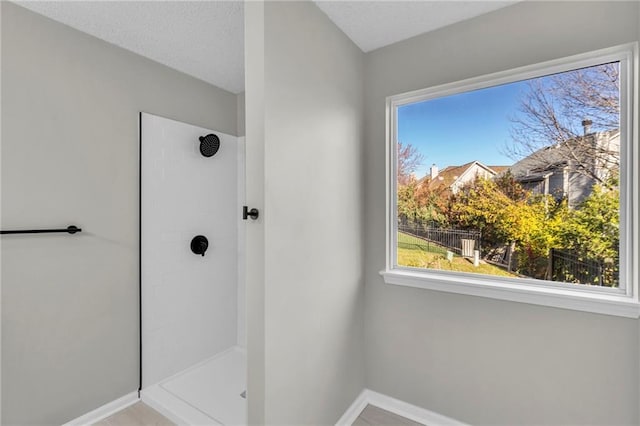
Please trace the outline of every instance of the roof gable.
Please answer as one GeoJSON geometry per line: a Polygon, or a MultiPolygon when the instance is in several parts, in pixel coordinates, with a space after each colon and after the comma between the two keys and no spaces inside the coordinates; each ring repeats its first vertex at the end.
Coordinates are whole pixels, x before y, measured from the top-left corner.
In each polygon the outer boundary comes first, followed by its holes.
{"type": "MultiPolygon", "coordinates": [[[[481,171],[484,175],[496,176],[499,172],[485,165],[478,161],[472,161],[459,166],[449,166],[445,168],[433,179],[429,176],[425,177],[420,183],[427,184],[429,189],[433,191],[454,192],[463,185],[476,178],[481,171]]],[[[509,166],[496,166],[502,170],[506,170],[509,166]]]]}

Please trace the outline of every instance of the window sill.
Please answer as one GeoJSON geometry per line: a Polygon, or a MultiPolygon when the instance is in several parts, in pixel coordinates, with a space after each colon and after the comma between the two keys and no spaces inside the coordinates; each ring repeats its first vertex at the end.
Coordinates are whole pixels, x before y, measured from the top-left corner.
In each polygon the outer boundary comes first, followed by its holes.
{"type": "Polygon", "coordinates": [[[640,318],[640,303],[629,296],[581,291],[574,291],[569,289],[544,287],[534,285],[522,284],[515,285],[506,283],[494,282],[486,279],[463,276],[445,275],[426,272],[417,273],[409,270],[389,270],[380,272],[386,284],[398,285],[475,296],[565,309],[630,318],[640,318]]]}

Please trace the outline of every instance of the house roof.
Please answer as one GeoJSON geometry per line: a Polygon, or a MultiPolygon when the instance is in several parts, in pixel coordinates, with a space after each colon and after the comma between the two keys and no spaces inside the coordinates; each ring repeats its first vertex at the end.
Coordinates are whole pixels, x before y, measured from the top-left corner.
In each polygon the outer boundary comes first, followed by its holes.
{"type": "MultiPolygon", "coordinates": [[[[591,156],[592,152],[580,150],[580,144],[584,142],[584,137],[570,139],[570,140],[544,147],[515,163],[510,169],[511,172],[516,179],[522,181],[526,180],[531,181],[542,179],[552,171],[569,165],[568,159],[573,158],[580,162],[581,151],[583,156],[591,156]]],[[[619,135],[619,129],[609,131],[593,133],[586,136],[590,141],[595,143],[598,140],[607,139],[609,142],[619,135]]]]}
{"type": "Polygon", "coordinates": [[[459,166],[449,166],[440,171],[437,176],[433,179],[428,175],[421,180],[420,183],[427,184],[429,189],[433,191],[438,190],[447,191],[445,192],[451,191],[451,189],[456,182],[475,165],[483,168],[493,175],[497,174],[508,169],[510,166],[491,166],[493,167],[486,166],[478,161],[472,161],[459,166]]]}
{"type": "Polygon", "coordinates": [[[500,174],[510,169],[511,166],[486,166],[495,172],[496,174],[500,174]]]}
{"type": "Polygon", "coordinates": [[[567,165],[566,159],[568,154],[568,149],[562,144],[557,144],[551,146],[545,147],[534,152],[528,156],[515,163],[510,169],[512,174],[516,180],[532,180],[541,179],[551,170],[561,168],[567,165]]]}
{"type": "Polygon", "coordinates": [[[439,172],[437,176],[433,179],[429,176],[425,177],[425,181],[428,185],[429,189],[434,190],[441,188],[450,188],[453,183],[474,163],[473,161],[459,166],[449,166],[439,172]]]}

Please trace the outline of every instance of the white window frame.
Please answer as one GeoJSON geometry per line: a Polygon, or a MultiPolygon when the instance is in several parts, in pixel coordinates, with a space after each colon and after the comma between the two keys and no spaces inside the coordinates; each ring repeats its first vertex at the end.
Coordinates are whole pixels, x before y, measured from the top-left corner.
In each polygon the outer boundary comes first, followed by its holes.
{"type": "Polygon", "coordinates": [[[638,154],[638,42],[626,44],[492,74],[387,97],[386,102],[386,172],[387,176],[386,195],[387,208],[386,219],[386,269],[380,272],[386,284],[391,284],[554,307],[633,318],[640,318],[640,301],[638,295],[638,229],[638,197],[640,164],[638,154]],[[620,61],[620,97],[621,105],[620,130],[621,155],[620,190],[620,287],[615,289],[548,281],[529,278],[513,278],[398,266],[396,261],[397,239],[397,115],[398,107],[409,104],[442,97],[601,64],[615,61],[620,61]]]}

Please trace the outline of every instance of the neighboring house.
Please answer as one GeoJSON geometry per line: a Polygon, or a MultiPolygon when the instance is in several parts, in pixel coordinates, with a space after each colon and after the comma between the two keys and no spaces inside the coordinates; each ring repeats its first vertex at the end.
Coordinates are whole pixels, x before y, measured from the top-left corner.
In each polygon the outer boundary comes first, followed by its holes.
{"type": "Polygon", "coordinates": [[[435,164],[430,168],[430,174],[422,179],[419,183],[428,185],[429,190],[446,195],[455,194],[463,187],[472,182],[477,178],[492,178],[498,174],[508,169],[508,166],[486,166],[478,161],[474,161],[458,166],[448,166],[440,172],[435,164]]]}
{"type": "Polygon", "coordinates": [[[620,130],[614,130],[589,133],[590,122],[584,121],[586,135],[543,148],[524,158],[513,165],[510,170],[515,179],[526,189],[535,194],[553,195],[558,201],[565,197],[570,208],[577,206],[591,193],[593,186],[597,181],[608,178],[612,170],[617,170],[619,166],[620,136],[620,130]]]}

